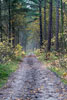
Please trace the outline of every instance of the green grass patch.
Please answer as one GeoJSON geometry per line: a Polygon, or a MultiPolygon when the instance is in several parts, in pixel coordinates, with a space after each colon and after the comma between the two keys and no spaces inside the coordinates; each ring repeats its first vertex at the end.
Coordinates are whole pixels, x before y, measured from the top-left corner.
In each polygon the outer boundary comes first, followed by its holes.
{"type": "Polygon", "coordinates": [[[44,63],[43,64],[49,65],[47,66],[52,72],[55,72],[61,79],[62,82],[64,82],[64,84],[67,84],[67,67],[66,67],[67,66],[67,61],[66,58],[67,58],[67,54],[64,55],[60,53],[57,52],[48,52],[48,53],[43,53],[44,52],[40,53],[37,51],[36,55],[37,55],[39,61],[39,60],[44,63]],[[65,74],[65,77],[64,74],[65,74]],[[51,66],[51,67],[50,67],[51,66]],[[65,73],[66,73],[66,74],[65,73]]]}
{"type": "Polygon", "coordinates": [[[67,85],[67,80],[61,78],[61,81],[65,84],[67,85]]]}
{"type": "Polygon", "coordinates": [[[60,68],[54,67],[50,67],[49,69],[53,72],[54,72],[60,77],[62,82],[65,84],[67,84],[67,79],[65,79],[64,73],[67,73],[66,69],[61,67],[60,68]]]}
{"type": "Polygon", "coordinates": [[[0,64],[0,88],[6,83],[8,78],[12,72],[16,71],[16,70],[18,67],[18,62],[20,61],[16,60],[14,61],[12,61],[5,64],[0,64]]]}
{"type": "Polygon", "coordinates": [[[45,54],[43,52],[39,57],[38,55],[38,60],[44,62],[45,60],[45,54]]]}
{"type": "Polygon", "coordinates": [[[38,58],[40,61],[49,63],[54,61],[60,58],[58,57],[60,56],[58,56],[51,52],[47,53],[41,53],[38,57],[38,58]]]}

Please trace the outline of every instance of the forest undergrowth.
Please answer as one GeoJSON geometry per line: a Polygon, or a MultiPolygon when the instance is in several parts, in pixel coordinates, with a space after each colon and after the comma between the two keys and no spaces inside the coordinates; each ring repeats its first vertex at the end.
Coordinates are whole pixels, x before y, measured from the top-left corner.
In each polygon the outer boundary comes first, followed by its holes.
{"type": "Polygon", "coordinates": [[[43,51],[39,51],[41,50],[39,49],[33,52],[37,55],[37,56],[40,61],[44,63],[45,66],[57,75],[59,76],[57,77],[60,77],[62,82],[65,84],[67,84],[67,53],[64,54],[59,52],[53,51],[55,52],[47,52],[49,53],[45,52],[45,55],[43,51]]]}
{"type": "Polygon", "coordinates": [[[3,41],[5,42],[0,42],[0,88],[6,83],[9,77],[12,73],[16,71],[19,66],[19,62],[21,62],[25,55],[25,53],[22,49],[22,46],[19,44],[17,44],[14,48],[7,44],[9,43],[7,42],[3,41]]]}

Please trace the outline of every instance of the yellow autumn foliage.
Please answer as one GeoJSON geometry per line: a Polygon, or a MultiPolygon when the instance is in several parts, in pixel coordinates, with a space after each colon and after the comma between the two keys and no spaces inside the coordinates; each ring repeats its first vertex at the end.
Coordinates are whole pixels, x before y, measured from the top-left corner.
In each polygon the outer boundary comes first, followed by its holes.
{"type": "Polygon", "coordinates": [[[2,41],[4,42],[0,42],[0,63],[4,63],[8,61],[9,61],[9,60],[13,54],[13,51],[10,45],[9,46],[7,41],[2,41]]]}
{"type": "Polygon", "coordinates": [[[67,76],[67,72],[64,72],[63,75],[63,77],[66,77],[67,76]]]}
{"type": "Polygon", "coordinates": [[[40,53],[40,49],[38,49],[34,51],[35,55],[40,56],[41,52],[40,53]]]}
{"type": "Polygon", "coordinates": [[[0,63],[5,63],[9,61],[9,62],[13,59],[17,58],[21,56],[22,57],[23,56],[24,58],[25,53],[22,48],[23,47],[19,44],[17,44],[15,48],[11,47],[10,43],[9,45],[7,41],[2,41],[4,42],[0,42],[0,63]]]}
{"type": "Polygon", "coordinates": [[[59,71],[59,68],[56,67],[56,69],[55,67],[56,71],[59,71]]]}
{"type": "Polygon", "coordinates": [[[18,43],[14,50],[15,57],[22,56],[26,55],[25,54],[25,52],[23,50],[21,45],[19,44],[18,43]]]}

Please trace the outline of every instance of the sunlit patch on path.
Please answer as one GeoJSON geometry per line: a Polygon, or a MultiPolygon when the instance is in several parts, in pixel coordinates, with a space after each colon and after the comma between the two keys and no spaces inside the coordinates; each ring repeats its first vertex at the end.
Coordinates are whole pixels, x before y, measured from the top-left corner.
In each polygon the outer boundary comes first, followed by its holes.
{"type": "Polygon", "coordinates": [[[12,75],[7,84],[7,86],[6,86],[2,89],[0,91],[0,100],[67,100],[67,86],[64,86],[63,82],[62,84],[59,78],[57,77],[56,76],[56,75],[46,68],[46,65],[44,69],[44,67],[37,59],[35,55],[30,55],[26,57],[25,57],[23,62],[20,64],[20,68],[12,75]]]}

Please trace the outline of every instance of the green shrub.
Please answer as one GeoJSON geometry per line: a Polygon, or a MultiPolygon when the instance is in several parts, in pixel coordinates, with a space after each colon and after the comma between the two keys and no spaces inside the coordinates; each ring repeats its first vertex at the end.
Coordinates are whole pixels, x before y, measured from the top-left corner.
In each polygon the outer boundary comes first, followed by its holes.
{"type": "Polygon", "coordinates": [[[16,44],[18,45],[14,48],[14,54],[16,58],[24,57],[25,56],[25,52],[23,50],[21,45],[20,44],[16,44]]]}
{"type": "Polygon", "coordinates": [[[40,49],[38,49],[34,51],[35,55],[40,56],[41,54],[40,49]]]}
{"type": "Polygon", "coordinates": [[[14,59],[18,59],[17,58],[19,59],[20,57],[24,57],[25,53],[22,49],[22,46],[19,44],[16,45],[14,49],[10,44],[9,45],[7,41],[2,41],[4,42],[0,42],[0,63],[5,63],[14,59]]]}
{"type": "Polygon", "coordinates": [[[0,63],[4,63],[8,61],[13,54],[13,51],[10,45],[7,45],[9,44],[5,41],[1,42],[0,43],[0,63]]]}
{"type": "Polygon", "coordinates": [[[59,60],[59,65],[60,63],[61,67],[63,67],[67,69],[67,57],[66,60],[63,56],[63,58],[59,60]]]}

